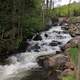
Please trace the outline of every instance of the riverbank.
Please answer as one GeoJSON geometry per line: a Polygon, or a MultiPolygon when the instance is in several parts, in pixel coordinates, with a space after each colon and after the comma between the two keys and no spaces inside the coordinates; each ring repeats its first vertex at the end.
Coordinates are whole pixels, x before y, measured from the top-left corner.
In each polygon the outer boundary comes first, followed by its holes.
{"type": "MultiPolygon", "coordinates": [[[[18,80],[22,80],[20,79],[24,80],[24,79],[26,80],[27,78],[27,76],[29,76],[28,79],[30,78],[30,79],[32,78],[33,80],[32,76],[33,76],[35,80],[37,79],[38,80],[38,77],[34,77],[36,73],[34,75],[32,72],[33,69],[33,72],[37,72],[38,75],[38,71],[34,71],[37,70],[34,68],[41,68],[38,64],[37,61],[39,60],[37,59],[39,56],[46,55],[44,56],[48,55],[52,55],[50,56],[57,54],[59,54],[58,52],[56,53],[56,51],[60,51],[60,47],[64,45],[69,41],[71,40],[71,35],[70,37],[69,33],[65,33],[64,30],[62,30],[61,26],[54,26],[47,31],[42,32],[40,36],[42,37],[42,40],[33,40],[29,41],[31,40],[28,41],[30,45],[28,48],[29,51],[23,52],[25,53],[21,53],[14,55],[13,55],[7,58],[6,62],[8,63],[4,65],[0,65],[0,70],[1,70],[0,74],[2,74],[1,79],[2,80],[11,80],[9,79],[16,80],[14,79],[18,80]]],[[[40,79],[44,78],[43,79],[46,77],[46,80],[50,77],[46,75],[49,75],[49,74],[46,74],[49,72],[45,72],[48,70],[42,68],[41,71],[42,70],[40,74],[40,79]],[[44,75],[43,73],[44,71],[44,75]]],[[[51,76],[52,72],[50,72],[50,73],[51,76]]],[[[63,57],[65,56],[61,57],[61,58],[65,58],[63,57]]],[[[55,77],[56,80],[57,77],[55,77]]],[[[56,76],[58,75],[54,75],[56,76]]]]}
{"type": "Polygon", "coordinates": [[[71,59],[67,53],[65,53],[66,48],[64,49],[63,49],[66,44],[72,39],[67,29],[67,32],[61,28],[64,26],[52,26],[48,31],[44,31],[38,36],[41,36],[42,39],[37,39],[36,41],[33,37],[33,40],[28,40],[29,45],[30,44],[28,48],[28,51],[14,55],[11,56],[7,58],[7,64],[3,65],[0,65],[1,74],[0,72],[1,75],[2,73],[1,79],[4,80],[11,80],[9,79],[16,80],[14,79],[18,80],[22,80],[20,79],[24,80],[28,79],[30,80],[30,79],[34,80],[38,80],[40,76],[40,79],[45,80],[43,79],[48,80],[56,80],[56,79],[58,80],[62,78],[66,75],[71,75],[73,74],[74,76],[75,69],[74,65],[71,61],[71,59]],[[38,77],[35,76],[38,75],[38,77]]]}
{"type": "Polygon", "coordinates": [[[38,58],[38,64],[44,68],[42,69],[46,69],[48,73],[48,80],[72,80],[76,80],[77,76],[76,78],[76,74],[78,77],[79,73],[78,75],[77,72],[80,73],[77,67],[78,63],[77,65],[78,61],[78,57],[79,53],[78,54],[79,49],[78,46],[80,43],[80,30],[79,32],[80,28],[80,21],[79,23],[80,18],[78,16],[78,20],[76,17],[74,22],[74,20],[69,23],[69,26],[67,26],[67,30],[65,27],[64,29],[68,31],[73,38],[74,39],[72,39],[60,49],[63,50],[61,52],[57,52],[56,55],[42,56],[38,58]],[[56,79],[55,78],[54,76],[56,76],[56,79]],[[64,56],[64,57],[61,57],[63,56],[64,56]],[[64,58],[65,57],[65,61],[64,58]],[[59,62],[58,60],[59,58],[59,62]],[[57,75],[54,75],[55,74],[57,75]]]}

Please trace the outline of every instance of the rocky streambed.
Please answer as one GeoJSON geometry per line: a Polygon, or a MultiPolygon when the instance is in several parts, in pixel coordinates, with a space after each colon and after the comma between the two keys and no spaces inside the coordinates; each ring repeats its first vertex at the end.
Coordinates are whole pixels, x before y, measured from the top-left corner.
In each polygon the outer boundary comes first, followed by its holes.
{"type": "Polygon", "coordinates": [[[6,58],[7,64],[5,65],[0,65],[0,79],[3,80],[58,80],[60,79],[60,75],[64,75],[66,71],[67,72],[70,72],[67,70],[73,70],[74,68],[71,64],[68,55],[64,54],[65,53],[61,51],[61,48],[68,42],[73,38],[69,35],[69,33],[62,29],[61,26],[52,26],[52,28],[47,31],[42,32],[40,35],[34,36],[32,40],[27,40],[28,44],[29,42],[29,46],[26,50],[26,52],[18,54],[12,56],[7,59],[6,58]]]}

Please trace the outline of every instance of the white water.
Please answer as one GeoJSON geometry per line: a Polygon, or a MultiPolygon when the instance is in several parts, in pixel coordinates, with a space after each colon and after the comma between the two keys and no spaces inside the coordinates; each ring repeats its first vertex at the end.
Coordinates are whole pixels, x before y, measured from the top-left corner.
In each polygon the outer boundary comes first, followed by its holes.
{"type": "Polygon", "coordinates": [[[8,58],[8,61],[10,61],[10,64],[8,65],[3,65],[5,66],[0,65],[0,80],[21,80],[22,77],[27,76],[30,74],[30,70],[33,68],[35,68],[39,67],[36,62],[36,58],[41,55],[53,54],[57,51],[60,51],[60,46],[62,46],[66,44],[70,39],[71,41],[71,36],[67,33],[63,33],[63,29],[62,31],[61,26],[56,26],[58,27],[53,27],[49,30],[44,32],[42,32],[41,37],[42,35],[42,40],[40,41],[35,41],[33,40],[29,42],[33,47],[37,42],[38,46],[40,46],[39,52],[35,52],[32,48],[31,52],[26,51],[25,53],[17,54],[16,56],[12,56],[8,58]],[[49,43],[51,43],[53,40],[58,41],[62,43],[61,45],[54,46],[50,46],[49,43]],[[44,35],[45,33],[48,34],[48,37],[45,37],[44,35]]]}

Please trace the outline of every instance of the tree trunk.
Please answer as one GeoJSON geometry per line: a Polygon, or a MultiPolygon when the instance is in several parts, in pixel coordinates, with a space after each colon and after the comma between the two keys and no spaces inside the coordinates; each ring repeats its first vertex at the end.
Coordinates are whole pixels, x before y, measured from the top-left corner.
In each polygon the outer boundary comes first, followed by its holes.
{"type": "Polygon", "coordinates": [[[70,17],[70,6],[71,0],[69,0],[68,9],[68,17],[70,17]]]}
{"type": "Polygon", "coordinates": [[[52,4],[52,2],[54,1],[50,0],[50,9],[52,9],[53,2],[52,4]]]}
{"type": "MultiPolygon", "coordinates": [[[[16,2],[17,1],[13,0],[13,5],[12,18],[12,27],[14,30],[16,19],[17,19],[16,16],[16,2]]],[[[12,37],[14,37],[10,39],[15,39],[15,33],[12,33],[12,37]]]]}
{"type": "Polygon", "coordinates": [[[44,10],[45,4],[45,0],[42,0],[42,12],[43,24],[44,27],[45,23],[45,13],[44,15],[45,9],[44,10]]]}
{"type": "Polygon", "coordinates": [[[48,10],[49,6],[49,0],[46,0],[46,7],[48,10]]]}
{"type": "Polygon", "coordinates": [[[53,11],[54,9],[54,0],[52,3],[53,7],[53,11]]]}

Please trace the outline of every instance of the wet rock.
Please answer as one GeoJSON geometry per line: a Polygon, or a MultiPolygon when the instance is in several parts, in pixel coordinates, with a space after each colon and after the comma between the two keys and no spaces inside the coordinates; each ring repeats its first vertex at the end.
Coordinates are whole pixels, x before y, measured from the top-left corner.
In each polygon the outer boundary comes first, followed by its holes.
{"type": "Polygon", "coordinates": [[[40,46],[37,44],[39,43],[35,44],[35,45],[28,48],[27,50],[30,51],[32,50],[36,52],[39,52],[40,46]]]}
{"type": "Polygon", "coordinates": [[[40,49],[40,46],[37,44],[36,43],[33,47],[37,49],[40,49]]]}
{"type": "Polygon", "coordinates": [[[48,37],[48,34],[45,34],[45,37],[48,37]]]}
{"type": "Polygon", "coordinates": [[[42,46],[45,45],[47,45],[47,43],[43,43],[42,46]]]}
{"type": "Polygon", "coordinates": [[[62,54],[62,52],[60,51],[56,51],[56,54],[62,54]]]}
{"type": "Polygon", "coordinates": [[[55,36],[60,39],[65,39],[66,37],[67,36],[58,35],[60,36],[55,36]]]}
{"type": "Polygon", "coordinates": [[[58,44],[54,42],[53,42],[48,45],[52,46],[57,46],[58,44]]]}
{"type": "Polygon", "coordinates": [[[61,66],[65,64],[68,60],[68,57],[63,55],[64,54],[56,54],[58,55],[50,56],[41,56],[37,58],[37,61],[39,65],[46,69],[51,68],[55,68],[56,67],[57,69],[57,65],[58,66],[62,65],[61,66]]]}
{"type": "MultiPolygon", "coordinates": [[[[63,76],[70,75],[74,74],[74,65],[70,62],[70,58],[67,56],[63,54],[62,55],[60,51],[59,53],[61,54],[49,55],[40,56],[37,58],[37,62],[39,65],[40,66],[47,72],[48,76],[48,80],[61,80],[62,78],[61,77],[63,76]]],[[[58,53],[58,52],[57,51],[57,53],[58,53]]]]}
{"type": "Polygon", "coordinates": [[[54,23],[53,22],[52,26],[58,26],[58,22],[54,23]]]}
{"type": "Polygon", "coordinates": [[[61,49],[63,52],[67,49],[68,49],[72,46],[70,45],[72,44],[68,43],[67,44],[61,47],[61,49]]]}
{"type": "Polygon", "coordinates": [[[61,28],[64,30],[68,30],[70,28],[67,26],[62,26],[61,28]]]}
{"type": "Polygon", "coordinates": [[[80,36],[77,36],[75,37],[68,42],[67,44],[62,47],[61,48],[62,51],[64,51],[70,48],[74,47],[78,47],[78,46],[80,43],[80,36]]]}
{"type": "Polygon", "coordinates": [[[38,41],[38,40],[42,40],[42,38],[40,34],[37,34],[34,38],[33,40],[38,41]]]}
{"type": "Polygon", "coordinates": [[[62,22],[58,24],[61,26],[68,26],[68,23],[66,22],[62,22]]]}
{"type": "Polygon", "coordinates": [[[39,65],[40,66],[44,68],[48,68],[48,56],[40,56],[37,58],[37,62],[39,65]]]}
{"type": "Polygon", "coordinates": [[[48,45],[53,46],[61,45],[62,43],[57,41],[53,41],[48,45]]]}
{"type": "Polygon", "coordinates": [[[37,62],[39,65],[40,66],[46,71],[47,71],[48,76],[48,80],[61,80],[61,75],[65,75],[70,73],[69,72],[70,69],[72,71],[69,67],[71,66],[67,67],[66,63],[70,61],[69,60],[68,56],[66,56],[62,54],[57,54],[55,55],[48,55],[40,56],[37,58],[37,62]],[[68,69],[69,69],[69,70],[68,70],[68,69]]]}
{"type": "Polygon", "coordinates": [[[68,34],[68,32],[66,31],[61,32],[64,34],[68,34]]]}

